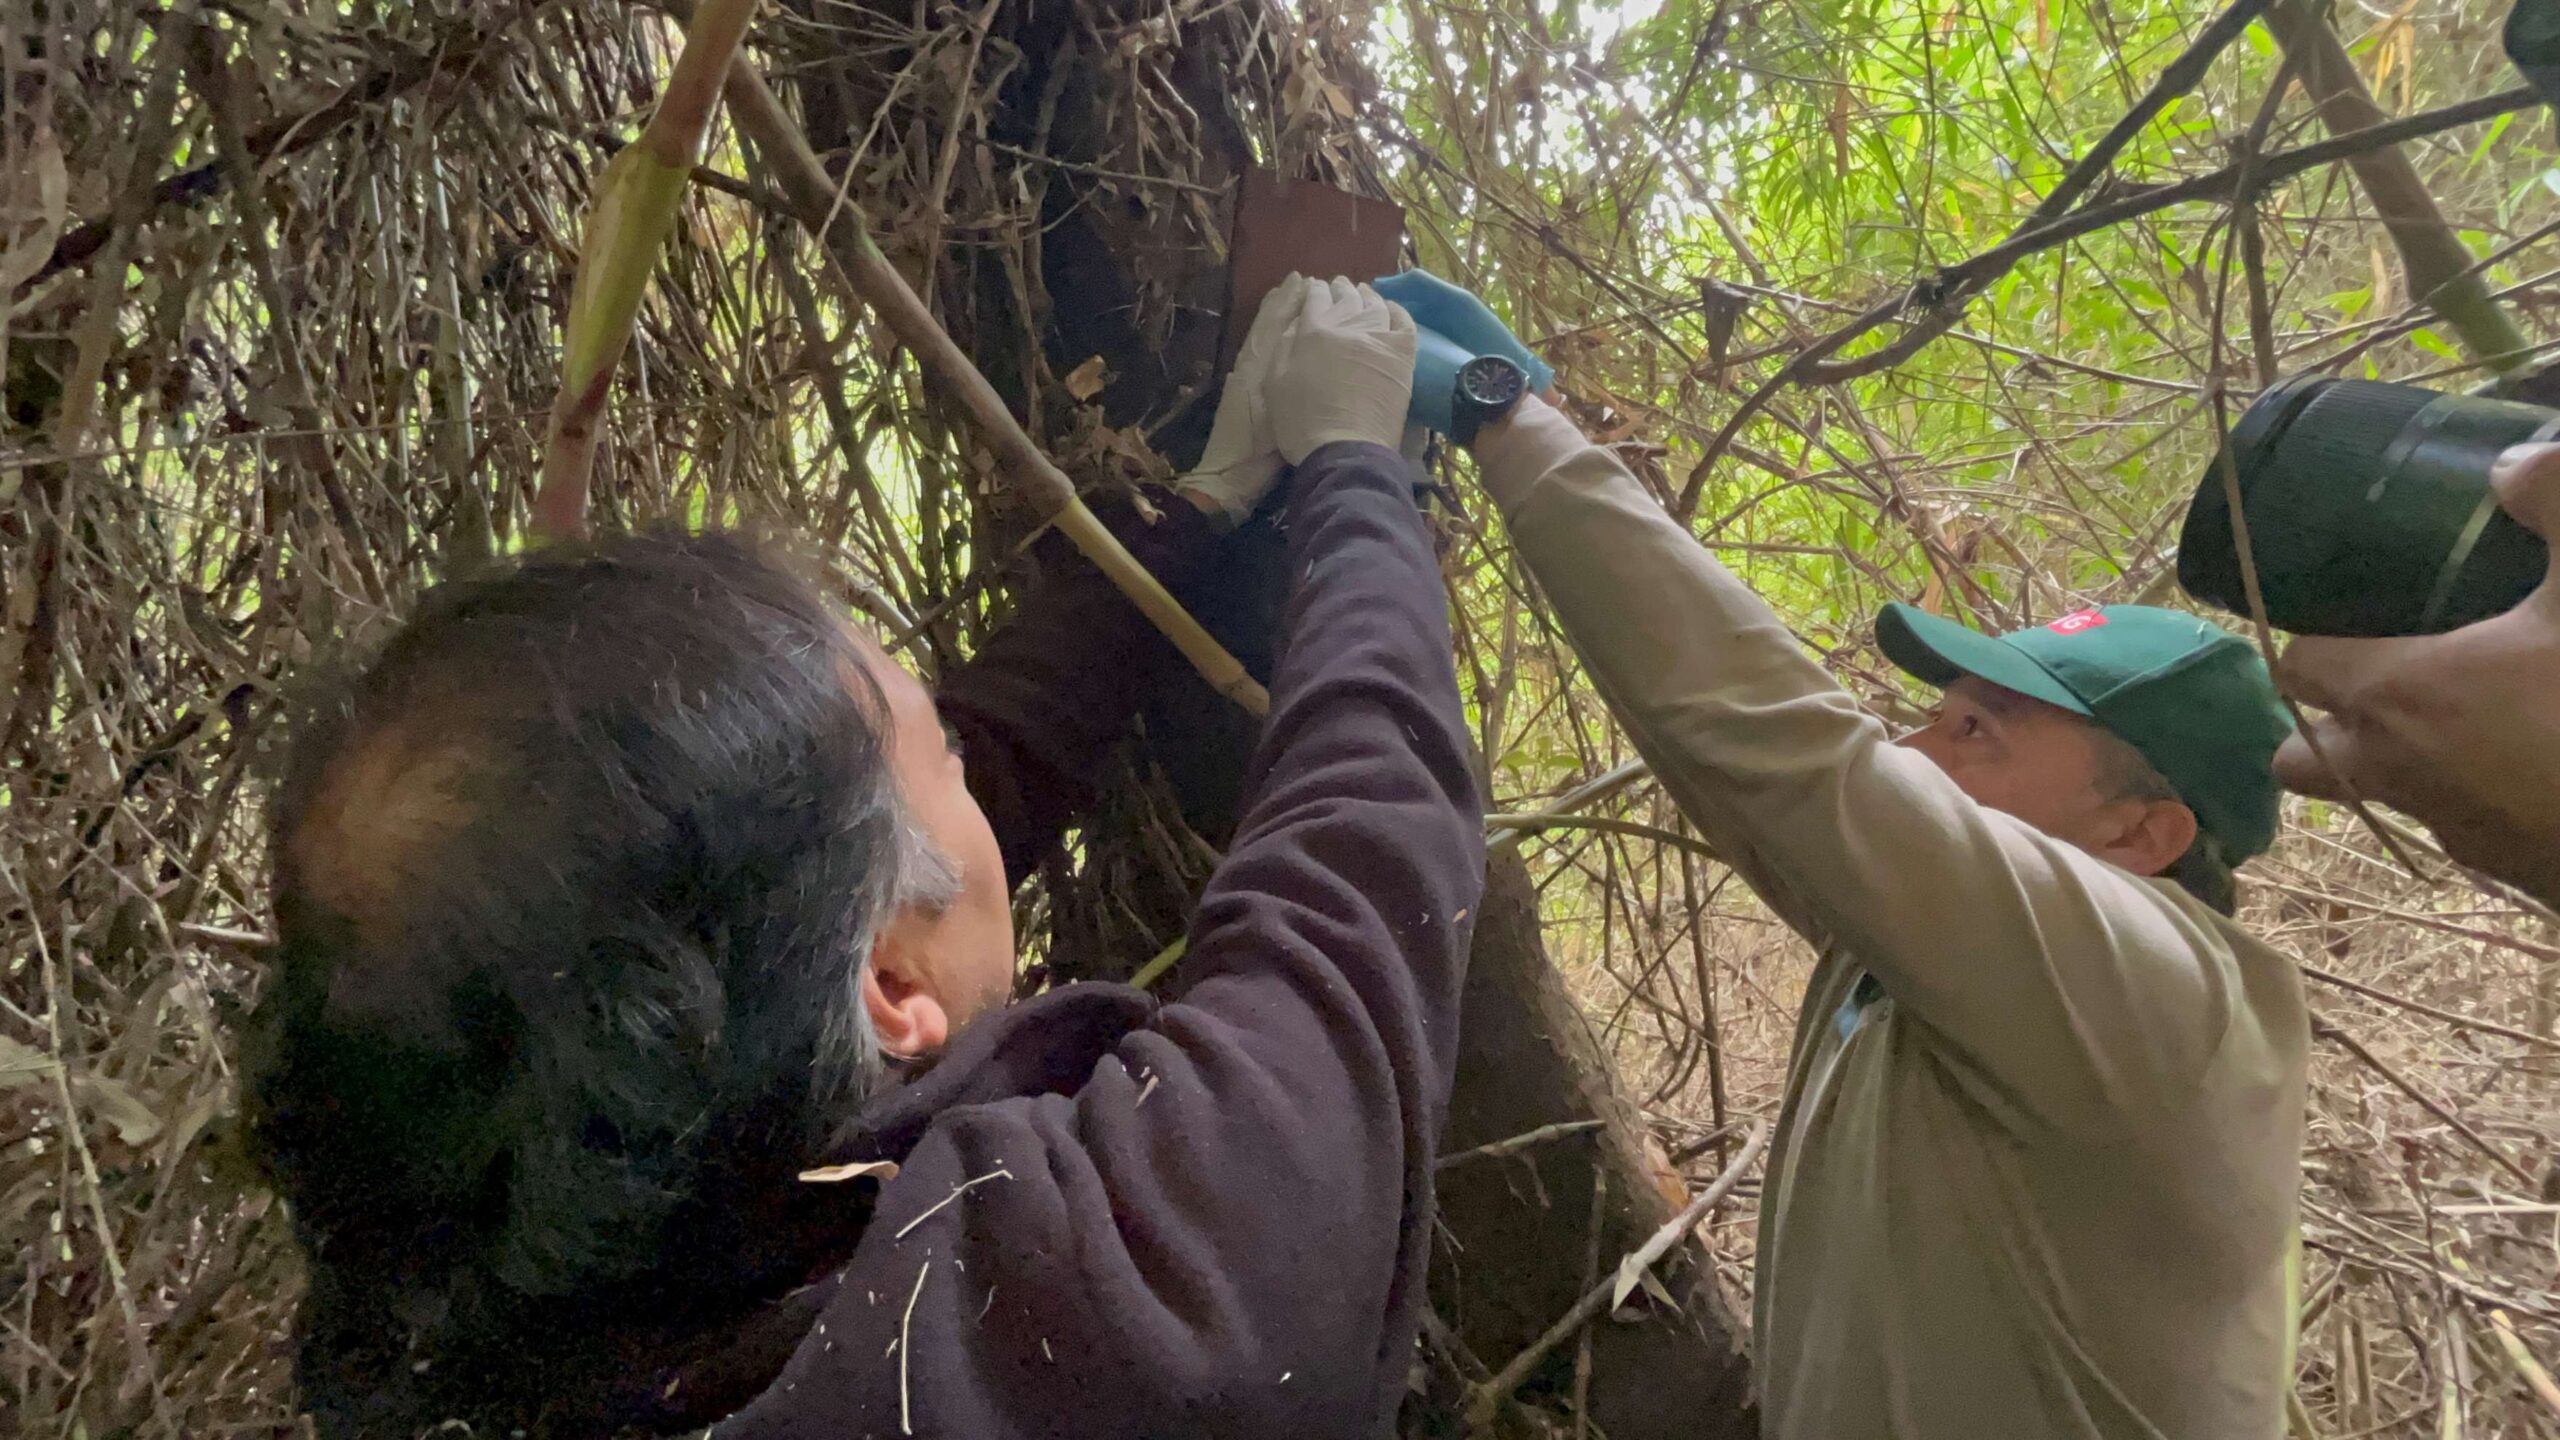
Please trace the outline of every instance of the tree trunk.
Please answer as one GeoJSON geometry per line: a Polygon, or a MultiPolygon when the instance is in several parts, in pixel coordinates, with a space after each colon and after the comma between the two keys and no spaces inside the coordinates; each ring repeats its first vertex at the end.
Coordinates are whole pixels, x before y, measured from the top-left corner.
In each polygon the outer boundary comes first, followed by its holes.
{"type": "MultiPolygon", "coordinates": [[[[1685,1199],[1648,1141],[1639,1117],[1617,1090],[1612,1067],[1546,954],[1531,877],[1516,853],[1497,853],[1490,868],[1465,990],[1457,1084],[1442,1154],[1452,1155],[1549,1126],[1598,1119],[1600,1129],[1561,1136],[1512,1155],[1460,1161],[1439,1176],[1442,1237],[1432,1274],[1433,1304],[1476,1360],[1496,1370],[1563,1316],[1582,1292],[1593,1186],[1604,1176],[1600,1274],[1673,1218],[1685,1199]]],[[[1656,1268],[1679,1310],[1637,1297],[1641,1319],[1595,1321],[1590,1330],[1589,1420],[1611,1440],[1747,1440],[1759,1432],[1741,1334],[1705,1249],[1691,1238],[1656,1268]]],[[[1545,1361],[1523,1398],[1552,1402],[1570,1390],[1575,1346],[1567,1343],[1545,1361]]]]}

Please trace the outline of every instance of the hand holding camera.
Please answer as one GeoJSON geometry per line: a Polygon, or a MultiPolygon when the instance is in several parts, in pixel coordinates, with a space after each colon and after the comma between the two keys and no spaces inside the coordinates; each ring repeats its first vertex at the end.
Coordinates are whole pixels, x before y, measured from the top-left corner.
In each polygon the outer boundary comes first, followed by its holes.
{"type": "MultiPolygon", "coordinates": [[[[2560,562],[2521,604],[2489,619],[2438,635],[2366,639],[2313,636],[2297,640],[2282,657],[2277,679],[2297,699],[2324,712],[2280,751],[2275,763],[2284,782],[2302,793],[2342,798],[2347,789],[2425,820],[2452,857],[2560,905],[2560,562]]],[[[2560,443],[2512,447],[2496,463],[2493,488],[2506,516],[2545,541],[2560,536],[2560,443]]]]}
{"type": "Polygon", "coordinates": [[[2425,821],[2454,858],[2560,904],[2560,590],[2548,543],[2560,530],[2560,410],[2408,385],[2302,376],[2269,388],[2247,409],[2200,483],[2181,537],[2178,577],[2192,595],[2243,614],[2249,611],[2238,546],[2244,530],[2267,620],[2299,635],[2278,664],[2278,684],[2317,714],[2276,756],[2279,778],[2305,795],[2376,800],[2425,821]]]}

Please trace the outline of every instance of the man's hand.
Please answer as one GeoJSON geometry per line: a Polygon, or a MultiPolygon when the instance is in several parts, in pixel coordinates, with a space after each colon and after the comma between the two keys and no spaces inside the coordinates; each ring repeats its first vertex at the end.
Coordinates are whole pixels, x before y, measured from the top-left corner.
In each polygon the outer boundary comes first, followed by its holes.
{"type": "Polygon", "coordinates": [[[1370,287],[1339,278],[1329,281],[1293,276],[1274,292],[1275,298],[1296,287],[1302,308],[1263,386],[1263,398],[1279,453],[1292,466],[1326,443],[1353,439],[1395,448],[1402,437],[1415,360],[1416,332],[1412,319],[1370,287]]]}
{"type": "MultiPolygon", "coordinates": [[[[2452,857],[2560,905],[2560,546],[2555,546],[2553,573],[2521,606],[2503,615],[2439,636],[2358,640],[2309,636],[2289,646],[2278,668],[2279,683],[2296,699],[2330,713],[2284,744],[2275,764],[2287,786],[2314,796],[2344,798],[2349,792],[2393,806],[2426,822],[2452,857]]],[[[2492,478],[2506,511],[2546,540],[2560,539],[2560,443],[2518,446],[2503,454],[2492,478]]]]}
{"type": "Polygon", "coordinates": [[[1532,392],[1546,391],[1553,381],[1553,369],[1533,355],[1484,302],[1471,293],[1422,269],[1411,269],[1375,282],[1376,292],[1404,308],[1420,330],[1410,413],[1411,421],[1446,435],[1452,428],[1455,378],[1460,367],[1481,355],[1502,355],[1523,366],[1532,392]]]}
{"type": "Polygon", "coordinates": [[[1302,285],[1286,281],[1265,297],[1228,376],[1199,465],[1176,482],[1176,489],[1203,510],[1222,515],[1231,526],[1250,517],[1284,467],[1273,431],[1264,394],[1272,365],[1301,316],[1307,291],[1302,285]]]}

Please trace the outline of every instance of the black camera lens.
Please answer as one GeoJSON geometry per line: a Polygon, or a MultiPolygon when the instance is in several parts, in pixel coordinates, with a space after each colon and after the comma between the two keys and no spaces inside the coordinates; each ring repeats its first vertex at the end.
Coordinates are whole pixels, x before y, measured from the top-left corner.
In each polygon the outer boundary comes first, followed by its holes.
{"type": "Polygon", "coordinates": [[[2560,0],[2516,0],[2503,29],[2504,47],[2510,60],[2547,103],[2560,104],[2560,0]]]}
{"type": "MultiPolygon", "coordinates": [[[[2498,455],[2511,445],[2560,436],[2560,411],[2391,383],[2302,376],[2268,389],[2244,413],[2228,438],[2267,616],[2275,626],[2299,633],[2358,636],[2423,634],[2452,629],[2504,612],[2524,600],[2547,572],[2547,547],[2499,508],[2488,478],[2498,455]]],[[[2191,595],[2242,614],[2248,611],[2222,465],[2208,466],[2181,534],[2177,577],[2191,595]]]]}

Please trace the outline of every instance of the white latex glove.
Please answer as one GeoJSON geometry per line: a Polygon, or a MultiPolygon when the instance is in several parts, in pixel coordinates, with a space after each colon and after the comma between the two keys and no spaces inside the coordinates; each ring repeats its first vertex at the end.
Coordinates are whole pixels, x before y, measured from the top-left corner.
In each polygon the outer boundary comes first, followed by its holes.
{"type": "Polygon", "coordinates": [[[1269,371],[1302,312],[1306,289],[1286,280],[1266,297],[1250,328],[1227,379],[1205,449],[1196,468],[1175,483],[1179,492],[1206,500],[1232,525],[1249,518],[1284,468],[1270,425],[1264,394],[1269,371]]]}
{"type": "Polygon", "coordinates": [[[1279,454],[1293,466],[1323,444],[1351,439],[1396,448],[1403,436],[1415,365],[1418,334],[1410,316],[1367,286],[1339,278],[1328,281],[1291,277],[1303,289],[1303,308],[1279,358],[1273,363],[1263,391],[1279,454]]]}

